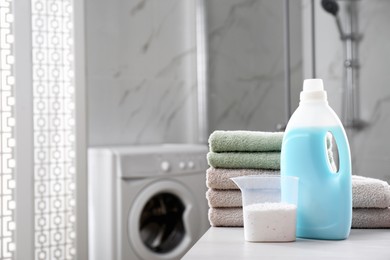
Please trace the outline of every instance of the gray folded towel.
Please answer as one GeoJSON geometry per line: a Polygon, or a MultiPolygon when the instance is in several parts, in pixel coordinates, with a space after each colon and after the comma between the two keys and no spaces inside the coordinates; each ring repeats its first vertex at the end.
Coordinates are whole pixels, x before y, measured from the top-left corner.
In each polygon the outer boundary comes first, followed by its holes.
{"type": "Polygon", "coordinates": [[[209,145],[210,151],[215,152],[254,152],[277,151],[281,151],[282,142],[283,138],[283,132],[271,132],[249,131],[227,131],[217,130],[212,133],[209,138],[209,145]]]}
{"type": "Polygon", "coordinates": [[[377,179],[360,176],[353,175],[352,178],[353,207],[358,208],[386,208],[390,207],[390,187],[387,182],[377,179]]]}
{"type": "Polygon", "coordinates": [[[210,208],[215,207],[242,207],[242,202],[241,191],[239,190],[220,190],[208,189],[206,192],[206,198],[208,202],[208,204],[210,208]]]}
{"type": "Polygon", "coordinates": [[[210,225],[214,227],[243,227],[243,215],[242,208],[210,208],[208,214],[210,225]]]}
{"type": "MultiPolygon", "coordinates": [[[[248,175],[273,175],[280,175],[280,171],[255,170],[249,169],[232,169],[214,168],[210,167],[206,172],[206,185],[209,189],[206,195],[210,207],[231,207],[242,206],[236,203],[241,200],[241,193],[237,192],[225,192],[221,190],[239,190],[235,183],[229,178],[248,175]]],[[[390,186],[384,181],[377,179],[353,175],[352,178],[352,200],[354,208],[386,208],[390,207],[390,186]]]]}
{"type": "MultiPolygon", "coordinates": [[[[241,191],[232,189],[233,190],[218,190],[209,188],[206,193],[206,197],[209,207],[220,208],[227,208],[242,207],[241,191]]],[[[368,192],[372,193],[367,195],[364,200],[360,199],[365,195],[361,191],[354,189],[352,191],[352,206],[357,209],[364,208],[377,209],[377,208],[381,209],[390,207],[390,206],[386,206],[388,202],[385,196],[379,197],[385,194],[376,194],[374,190],[368,192]]]]}
{"type": "MultiPolygon", "coordinates": [[[[352,214],[352,228],[356,229],[373,228],[390,228],[390,207],[385,209],[353,209],[352,214]]],[[[211,226],[218,227],[243,227],[243,213],[242,208],[237,207],[233,208],[209,208],[209,221],[211,226]]]]}
{"type": "Polygon", "coordinates": [[[377,208],[364,208],[366,209],[358,208],[354,208],[352,214],[352,228],[361,228],[359,229],[368,228],[390,228],[390,208],[381,209],[377,208]]]}
{"type": "Polygon", "coordinates": [[[213,189],[235,189],[240,190],[236,185],[230,178],[249,175],[280,175],[280,170],[251,169],[233,169],[219,168],[209,167],[206,172],[206,187],[213,189]]]}
{"type": "Polygon", "coordinates": [[[231,168],[238,169],[242,168],[249,169],[273,169],[275,170],[280,169],[280,152],[235,152],[218,153],[210,152],[207,155],[208,164],[215,168],[231,168]]]}

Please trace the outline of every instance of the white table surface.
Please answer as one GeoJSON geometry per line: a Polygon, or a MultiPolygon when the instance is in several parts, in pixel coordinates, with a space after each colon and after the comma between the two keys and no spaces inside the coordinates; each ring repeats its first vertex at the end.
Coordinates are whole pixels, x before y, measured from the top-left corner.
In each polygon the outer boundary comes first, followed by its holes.
{"type": "Polygon", "coordinates": [[[390,260],[390,229],[352,229],[348,239],[339,241],[300,239],[298,238],[295,242],[281,243],[256,243],[244,241],[243,228],[231,228],[211,227],[187,253],[182,259],[184,260],[231,259],[282,259],[297,260],[308,259],[312,260],[317,259],[333,259],[390,260]]]}

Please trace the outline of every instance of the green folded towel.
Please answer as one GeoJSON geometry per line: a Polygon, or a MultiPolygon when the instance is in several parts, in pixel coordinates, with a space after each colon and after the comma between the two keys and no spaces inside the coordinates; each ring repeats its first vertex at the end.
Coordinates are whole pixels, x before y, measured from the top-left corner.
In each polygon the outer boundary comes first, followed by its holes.
{"type": "Polygon", "coordinates": [[[207,154],[207,158],[209,165],[215,168],[232,168],[236,169],[240,168],[245,169],[271,169],[280,170],[280,152],[264,152],[242,153],[238,152],[238,153],[231,152],[221,153],[210,152],[207,154]]]}
{"type": "Polygon", "coordinates": [[[209,138],[209,145],[210,151],[215,152],[262,152],[277,151],[281,151],[282,142],[283,138],[283,132],[271,132],[249,131],[227,131],[217,130],[212,133],[209,138]]]}

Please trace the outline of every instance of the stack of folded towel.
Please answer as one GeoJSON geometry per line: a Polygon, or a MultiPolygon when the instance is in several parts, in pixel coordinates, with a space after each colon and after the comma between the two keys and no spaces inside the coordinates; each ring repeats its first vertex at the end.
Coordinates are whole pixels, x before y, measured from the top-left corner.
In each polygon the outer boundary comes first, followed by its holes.
{"type": "Polygon", "coordinates": [[[352,228],[390,228],[390,187],[388,183],[382,180],[359,176],[352,176],[352,191],[353,203],[352,224],[352,228]]]}
{"type": "MultiPolygon", "coordinates": [[[[211,226],[243,227],[242,204],[241,193],[239,189],[230,178],[239,176],[268,174],[266,175],[280,174],[280,155],[283,133],[279,132],[275,133],[243,131],[216,131],[210,135],[209,141],[210,151],[207,156],[208,160],[210,166],[206,173],[206,184],[208,188],[206,195],[209,206],[209,219],[211,226]]],[[[387,182],[371,178],[353,175],[352,178],[352,197],[353,203],[352,228],[390,228],[390,187],[387,182]]]]}
{"type": "Polygon", "coordinates": [[[283,132],[266,132],[244,131],[214,131],[209,138],[209,146],[210,150],[207,156],[208,162],[210,166],[206,173],[206,184],[208,188],[206,195],[210,209],[209,210],[209,221],[212,226],[243,226],[242,213],[242,203],[240,190],[230,178],[239,176],[264,174],[271,175],[280,174],[280,155],[283,136],[283,132]]]}

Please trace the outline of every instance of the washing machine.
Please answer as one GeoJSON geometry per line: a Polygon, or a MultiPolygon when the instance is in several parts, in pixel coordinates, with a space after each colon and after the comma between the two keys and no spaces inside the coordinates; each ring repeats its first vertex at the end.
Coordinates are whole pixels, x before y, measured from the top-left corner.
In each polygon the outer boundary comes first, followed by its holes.
{"type": "Polygon", "coordinates": [[[88,208],[89,260],[104,260],[145,259],[149,260],[172,259],[180,259],[209,227],[207,214],[208,208],[205,196],[206,189],[205,176],[207,165],[206,156],[208,149],[207,145],[183,144],[167,144],[163,145],[153,145],[122,147],[102,147],[90,148],[88,152],[88,208]]]}

